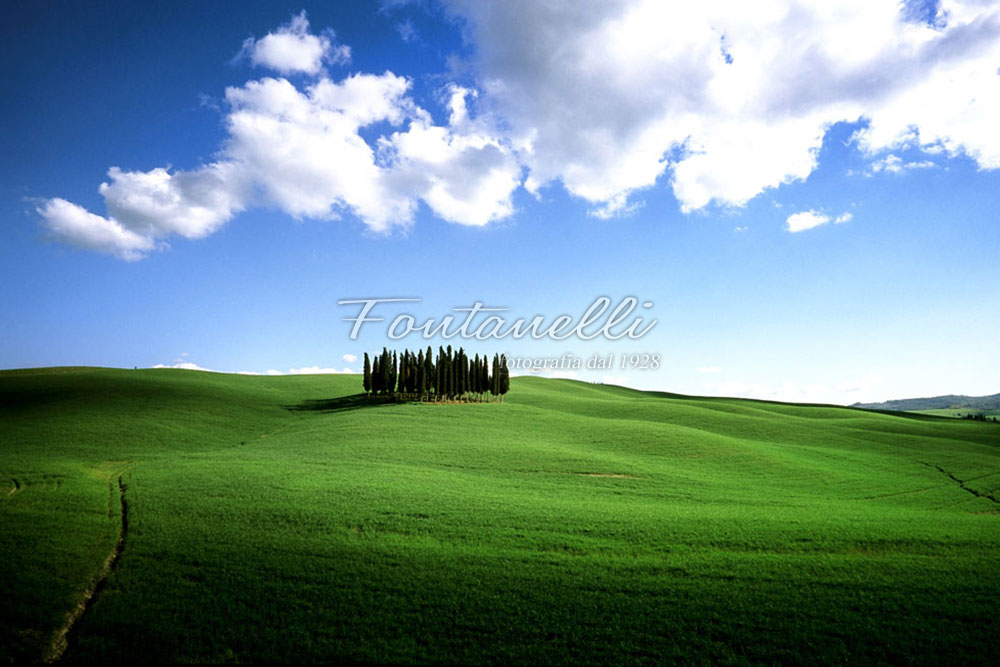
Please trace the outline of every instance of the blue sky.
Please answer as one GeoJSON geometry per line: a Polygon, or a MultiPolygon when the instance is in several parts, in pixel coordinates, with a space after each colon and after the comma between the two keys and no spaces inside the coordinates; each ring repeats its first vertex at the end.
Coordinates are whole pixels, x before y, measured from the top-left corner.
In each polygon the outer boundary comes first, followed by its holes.
{"type": "MultiPolygon", "coordinates": [[[[1000,131],[1000,9],[974,2],[911,3],[838,1],[816,9],[776,0],[751,13],[723,2],[685,10],[625,0],[584,11],[530,3],[243,3],[237,12],[217,3],[69,5],[43,2],[6,7],[0,44],[3,240],[0,244],[0,368],[61,365],[148,366],[177,364],[229,371],[357,370],[356,356],[391,342],[375,324],[352,342],[340,298],[417,297],[423,301],[406,312],[435,319],[475,302],[510,308],[509,317],[581,315],[597,296],[651,300],[657,327],[638,341],[460,341],[467,349],[529,358],[656,353],[663,357],[656,371],[576,371],[576,378],[678,392],[841,403],[944,393],[986,394],[1000,391],[1000,293],[1000,131]]],[[[395,345],[426,346],[416,335],[395,345]]]]}

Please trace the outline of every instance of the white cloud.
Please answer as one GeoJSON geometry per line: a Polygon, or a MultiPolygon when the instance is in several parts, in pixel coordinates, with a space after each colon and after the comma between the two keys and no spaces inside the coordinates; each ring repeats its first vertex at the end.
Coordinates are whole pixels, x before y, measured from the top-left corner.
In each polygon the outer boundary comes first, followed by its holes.
{"type": "Polygon", "coordinates": [[[192,362],[182,361],[178,361],[169,365],[161,364],[157,364],[151,367],[154,369],[179,369],[200,371],[218,373],[223,373],[226,371],[218,371],[202,367],[192,362]]]}
{"type": "MultiPolygon", "coordinates": [[[[414,101],[411,79],[393,72],[356,73],[336,81],[325,72],[324,63],[347,62],[350,52],[329,30],[313,34],[304,11],[261,39],[247,39],[242,53],[253,63],[283,74],[308,75],[308,82],[297,85],[284,78],[264,78],[228,88],[225,97],[227,138],[211,163],[189,170],[112,168],[101,190],[108,214],[99,216],[62,199],[50,199],[37,209],[53,238],[130,260],[141,258],[175,235],[193,239],[212,233],[243,209],[264,204],[300,218],[334,219],[350,214],[378,233],[411,223],[421,200],[441,220],[482,226],[514,214],[513,193],[522,185],[534,195],[553,182],[590,204],[592,216],[611,217],[636,210],[647,188],[670,187],[685,213],[712,205],[741,206],[767,189],[810,176],[829,126],[839,122],[862,122],[854,140],[878,172],[931,167],[929,160],[898,158],[903,149],[947,156],[966,155],[984,169],[1000,168],[1000,134],[994,130],[1000,111],[1000,5],[979,0],[942,0],[935,16],[923,23],[893,0],[840,0],[825,2],[707,0],[701,3],[664,3],[657,0],[612,0],[600,3],[540,3],[529,0],[477,3],[444,0],[462,20],[472,55],[453,69],[469,76],[467,86],[444,85],[447,121],[440,124],[414,101]]],[[[791,232],[829,222],[829,216],[809,211],[788,217],[791,232]]]]}
{"type": "Polygon", "coordinates": [[[105,200],[110,217],[136,232],[149,237],[158,237],[176,234],[188,238],[200,238],[212,233],[243,206],[241,176],[231,163],[215,163],[194,171],[169,173],[166,169],[159,168],[146,172],[131,172],[112,167],[107,174],[112,181],[101,184],[99,191],[105,200]]]}
{"type": "Polygon", "coordinates": [[[846,223],[853,219],[853,214],[849,212],[845,212],[834,218],[822,213],[813,210],[809,210],[789,215],[786,220],[786,230],[792,233],[796,233],[802,231],[807,230],[832,222],[836,224],[846,223]]]}
{"type": "Polygon", "coordinates": [[[393,178],[407,183],[410,190],[425,201],[438,217],[453,222],[470,225],[484,225],[491,221],[509,216],[514,211],[510,196],[520,183],[521,169],[511,150],[500,139],[496,138],[482,119],[472,120],[465,101],[475,92],[452,84],[449,88],[449,127],[435,126],[426,112],[416,113],[406,132],[396,133],[380,142],[384,152],[394,161],[393,178]]]}
{"type": "Polygon", "coordinates": [[[266,371],[265,375],[302,375],[325,374],[355,374],[357,372],[347,367],[340,369],[329,367],[309,366],[311,367],[291,368],[284,372],[273,370],[266,371]]]}
{"type": "Polygon", "coordinates": [[[900,157],[894,154],[889,154],[883,158],[872,162],[870,166],[870,174],[884,172],[896,174],[900,174],[906,171],[916,169],[923,169],[935,167],[935,163],[929,160],[913,161],[904,162],[900,157]]]}
{"type": "Polygon", "coordinates": [[[37,209],[42,218],[44,225],[54,239],[91,250],[107,253],[128,261],[134,261],[140,259],[156,245],[154,240],[130,230],[114,220],[93,214],[77,205],[60,198],[53,198],[37,209]]]}
{"type": "Polygon", "coordinates": [[[324,75],[301,89],[284,78],[264,78],[226,89],[228,137],[214,162],[194,170],[170,172],[162,167],[143,173],[111,167],[109,178],[99,189],[109,214],[103,218],[63,199],[51,199],[37,210],[54,238],[130,260],[141,258],[173,234],[194,239],[213,233],[239,211],[254,205],[271,205],[297,218],[336,219],[349,212],[377,233],[410,223],[421,199],[440,218],[460,224],[483,225],[513,213],[512,194],[521,182],[521,168],[507,142],[498,137],[485,116],[473,116],[466,104],[476,93],[457,86],[447,87],[448,124],[436,126],[429,113],[411,100],[409,79],[388,72],[378,75],[359,73],[334,81],[324,75]],[[366,140],[361,133],[378,123],[391,132],[366,140]]]}
{"type": "Polygon", "coordinates": [[[294,216],[327,219],[337,218],[345,210],[351,211],[375,230],[383,231],[393,224],[409,222],[415,205],[408,194],[392,187],[386,169],[377,163],[375,152],[359,134],[360,129],[379,122],[402,124],[410,104],[404,96],[410,85],[407,80],[388,72],[382,75],[356,74],[337,83],[325,78],[301,91],[287,80],[270,78],[227,89],[226,99],[232,109],[226,120],[230,137],[224,150],[227,157],[253,182],[257,184],[265,200],[294,216]]]}
{"type": "MultiPolygon", "coordinates": [[[[356,371],[348,367],[340,368],[314,366],[298,368],[291,368],[286,371],[282,371],[271,369],[262,373],[254,371],[222,371],[203,367],[193,362],[178,358],[171,364],[157,364],[151,367],[155,369],[179,369],[218,373],[232,373],[244,375],[263,375],[272,376],[326,374],[356,374],[356,371]]],[[[186,354],[181,356],[185,358],[186,354]]]]}
{"type": "Polygon", "coordinates": [[[829,216],[811,210],[802,212],[789,215],[786,221],[787,225],[787,231],[794,233],[814,228],[821,225],[828,223],[830,220],[829,216]]]}
{"type": "Polygon", "coordinates": [[[342,356],[342,360],[348,363],[352,363],[356,362],[358,358],[357,355],[351,354],[345,354],[342,356]]]}
{"type": "Polygon", "coordinates": [[[250,37],[244,43],[240,54],[249,56],[252,64],[269,68],[283,74],[304,73],[314,75],[320,72],[325,61],[335,64],[347,64],[350,60],[351,52],[348,46],[335,44],[333,31],[327,31],[319,36],[309,33],[309,22],[304,9],[287,23],[259,40],[250,37]]]}
{"type": "Polygon", "coordinates": [[[758,3],[719,0],[679,5],[651,0],[623,0],[594,4],[532,2],[470,3],[449,1],[451,11],[465,19],[474,53],[471,64],[485,93],[484,102],[509,124],[513,142],[529,172],[526,185],[532,192],[554,181],[608,215],[661,178],[668,178],[684,211],[696,210],[713,203],[740,206],[766,189],[807,177],[815,167],[825,133],[833,123],[864,121],[867,129],[857,135],[859,145],[873,156],[904,144],[971,156],[982,168],[1000,168],[1000,134],[994,131],[994,118],[1000,115],[1000,86],[996,85],[996,64],[1000,57],[1000,6],[978,0],[943,0],[934,21],[916,22],[895,0],[803,3],[780,0],[758,3]]]}
{"type": "Polygon", "coordinates": [[[162,167],[146,172],[132,172],[113,167],[107,172],[111,181],[100,184],[99,191],[105,201],[109,215],[105,217],[94,214],[77,205],[60,198],[49,199],[37,210],[50,234],[58,240],[132,261],[140,259],[155,248],[164,246],[159,240],[174,234],[191,239],[201,238],[215,231],[245,205],[246,193],[245,176],[233,163],[220,161],[193,171],[170,172],[162,167]]]}

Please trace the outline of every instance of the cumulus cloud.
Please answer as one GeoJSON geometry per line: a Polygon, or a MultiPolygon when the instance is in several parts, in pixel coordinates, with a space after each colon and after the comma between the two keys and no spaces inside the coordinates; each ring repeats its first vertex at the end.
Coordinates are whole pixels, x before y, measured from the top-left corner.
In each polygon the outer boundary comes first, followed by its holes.
{"type": "MultiPolygon", "coordinates": [[[[357,73],[334,81],[322,71],[315,80],[300,87],[284,78],[267,77],[228,88],[225,93],[227,137],[214,162],[188,172],[157,168],[143,173],[112,167],[99,189],[109,214],[103,217],[62,199],[50,199],[37,209],[53,238],[128,260],[140,259],[175,234],[192,240],[211,234],[242,210],[254,205],[271,205],[297,218],[336,219],[350,213],[378,233],[410,223],[421,199],[440,218],[460,224],[483,225],[513,213],[512,193],[521,183],[521,167],[508,143],[494,131],[487,117],[471,114],[466,101],[476,96],[475,91],[457,86],[446,87],[447,124],[435,124],[430,113],[412,101],[410,79],[387,71],[381,74],[357,73]],[[383,132],[368,140],[362,135],[377,124],[383,132]]],[[[299,39],[311,36],[303,14],[273,35],[299,39]]]]}
{"type": "Polygon", "coordinates": [[[351,354],[345,354],[342,356],[342,360],[348,363],[355,363],[358,359],[357,355],[351,354]]]}
{"type": "Polygon", "coordinates": [[[786,221],[787,227],[787,231],[794,233],[814,228],[830,222],[829,216],[812,210],[796,213],[789,216],[786,221]]]}
{"type": "Polygon", "coordinates": [[[361,129],[379,122],[402,123],[411,104],[405,96],[410,82],[389,72],[381,75],[355,74],[337,83],[325,78],[301,91],[286,79],[267,78],[227,89],[225,98],[231,109],[226,121],[230,136],[223,152],[259,189],[265,200],[296,217],[335,219],[348,209],[375,229],[383,231],[395,222],[408,222],[416,205],[408,194],[392,187],[387,170],[377,163],[375,151],[358,133],[361,129]]]}
{"type": "Polygon", "coordinates": [[[304,9],[288,23],[260,39],[248,38],[244,43],[240,55],[248,57],[254,66],[263,66],[283,74],[305,73],[314,75],[320,72],[325,61],[335,64],[347,64],[351,56],[350,46],[335,44],[335,35],[331,29],[319,35],[309,33],[309,22],[304,9]]]}
{"type": "Polygon", "coordinates": [[[246,193],[245,175],[232,163],[222,162],[209,165],[193,171],[170,172],[162,167],[146,172],[125,171],[113,166],[108,172],[109,181],[101,184],[98,190],[104,199],[109,215],[105,217],[91,213],[79,206],[60,198],[49,199],[37,210],[52,238],[77,246],[110,254],[128,261],[138,260],[154,249],[165,245],[158,240],[173,235],[194,239],[201,238],[215,231],[245,205],[246,193]]]}
{"type": "Polygon", "coordinates": [[[849,212],[845,212],[834,218],[822,213],[812,210],[791,214],[786,220],[786,230],[793,233],[804,231],[810,229],[832,222],[835,224],[845,223],[853,219],[853,214],[849,212]]]}
{"type": "Polygon", "coordinates": [[[482,120],[472,120],[465,100],[475,92],[457,85],[449,88],[449,125],[445,127],[434,125],[429,115],[421,111],[411,122],[407,131],[394,134],[381,142],[381,147],[394,163],[393,178],[407,183],[410,190],[423,199],[438,217],[453,222],[471,225],[481,225],[510,215],[513,211],[511,195],[520,183],[521,169],[511,150],[495,136],[482,120]]]}
{"type": "Polygon", "coordinates": [[[37,209],[46,227],[54,239],[91,250],[107,253],[128,261],[134,261],[140,259],[156,245],[154,240],[126,228],[116,221],[89,212],[84,208],[60,198],[53,198],[37,209]]]}
{"type": "MultiPolygon", "coordinates": [[[[979,0],[942,0],[919,11],[893,0],[840,0],[825,2],[709,0],[681,5],[653,0],[611,0],[599,3],[542,3],[526,0],[486,3],[442,0],[461,25],[472,55],[452,69],[468,77],[464,85],[446,84],[440,92],[447,119],[442,122],[415,102],[412,79],[391,71],[332,77],[323,65],[347,62],[351,49],[336,42],[333,31],[312,32],[304,11],[265,37],[248,39],[241,53],[253,63],[279,74],[227,88],[223,105],[228,136],[210,163],[190,170],[112,168],[100,190],[108,212],[100,216],[63,199],[49,199],[37,209],[51,237],[132,261],[160,247],[172,236],[194,239],[210,234],[247,207],[269,205],[298,218],[334,219],[351,215],[378,233],[411,223],[422,201],[437,218],[465,225],[484,225],[514,214],[513,194],[521,187],[534,194],[555,183],[591,205],[591,215],[607,219],[636,210],[648,188],[669,187],[685,213],[716,205],[737,208],[770,188],[806,178],[816,167],[824,136],[835,122],[857,123],[854,141],[876,171],[895,173],[930,165],[918,157],[905,162],[896,154],[966,155],[984,169],[1000,168],[1000,136],[994,125],[1000,113],[1000,5],[979,0]],[[306,76],[304,83],[287,80],[291,74],[306,76]]],[[[825,214],[809,211],[788,217],[788,230],[799,231],[832,221],[825,214]]]]}
{"type": "Polygon", "coordinates": [[[515,0],[501,3],[473,3],[451,0],[447,6],[465,21],[468,39],[475,52],[472,64],[491,107],[510,123],[511,135],[528,170],[526,186],[533,191],[555,181],[605,214],[624,209],[626,201],[662,179],[669,182],[684,211],[698,210],[712,203],[738,207],[768,188],[806,178],[816,167],[823,136],[834,122],[861,122],[856,143],[872,156],[904,145],[973,157],[983,169],[1000,167],[1000,136],[992,127],[1000,108],[1000,86],[996,85],[1000,45],[1000,6],[978,0],[942,0],[936,10],[915,12],[895,0],[841,0],[825,3],[712,1],[679,5],[651,0],[614,0],[596,5],[515,0]]]}

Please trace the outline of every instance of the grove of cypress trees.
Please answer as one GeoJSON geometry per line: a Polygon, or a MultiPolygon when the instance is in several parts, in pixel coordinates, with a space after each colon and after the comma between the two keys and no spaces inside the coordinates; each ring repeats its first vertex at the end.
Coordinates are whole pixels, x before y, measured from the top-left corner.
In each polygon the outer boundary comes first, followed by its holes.
{"type": "Polygon", "coordinates": [[[427,351],[419,350],[416,354],[409,350],[390,351],[384,346],[381,353],[373,356],[365,351],[363,366],[363,391],[370,396],[386,396],[393,400],[432,400],[438,401],[453,400],[459,401],[486,400],[490,396],[502,398],[509,391],[510,381],[506,355],[494,354],[491,362],[488,356],[476,354],[471,359],[463,348],[454,349],[449,345],[446,349],[440,346],[435,363],[432,347],[428,346],[427,351]]]}

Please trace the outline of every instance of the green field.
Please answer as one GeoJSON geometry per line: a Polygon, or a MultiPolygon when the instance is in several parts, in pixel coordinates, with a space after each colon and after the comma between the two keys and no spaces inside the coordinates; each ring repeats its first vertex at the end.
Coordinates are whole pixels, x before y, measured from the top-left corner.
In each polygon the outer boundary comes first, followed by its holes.
{"type": "Polygon", "coordinates": [[[31,661],[53,656],[53,639],[120,543],[121,551],[68,635],[64,660],[469,662],[654,663],[682,659],[703,663],[785,662],[998,664],[1000,648],[1000,426],[986,423],[831,407],[685,397],[559,380],[515,378],[504,405],[370,404],[354,398],[360,380],[345,376],[254,377],[170,370],[48,369],[0,372],[0,541],[2,545],[0,641],[4,661],[31,661]]]}

